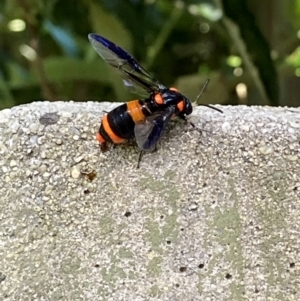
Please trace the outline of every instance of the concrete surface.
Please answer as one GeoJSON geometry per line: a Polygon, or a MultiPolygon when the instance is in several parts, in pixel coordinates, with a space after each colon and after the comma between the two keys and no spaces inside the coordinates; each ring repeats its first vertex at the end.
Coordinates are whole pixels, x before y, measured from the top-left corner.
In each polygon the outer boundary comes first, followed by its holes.
{"type": "Polygon", "coordinates": [[[300,109],[257,107],[223,107],[224,115],[204,107],[197,107],[191,118],[203,134],[180,121],[171,122],[157,152],[148,154],[143,157],[140,169],[136,169],[138,150],[133,142],[101,153],[94,137],[103,110],[109,110],[117,104],[42,102],[0,111],[0,300],[187,300],[191,301],[204,300],[300,300],[300,132],[300,109]]]}

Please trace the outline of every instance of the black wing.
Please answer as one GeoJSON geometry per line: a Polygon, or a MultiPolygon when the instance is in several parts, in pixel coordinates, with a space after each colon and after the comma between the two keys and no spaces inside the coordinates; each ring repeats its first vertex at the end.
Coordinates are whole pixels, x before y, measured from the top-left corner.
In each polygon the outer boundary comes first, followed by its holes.
{"type": "Polygon", "coordinates": [[[135,125],[134,131],[137,143],[140,149],[144,150],[148,150],[153,148],[158,141],[162,135],[169,121],[175,112],[175,106],[171,106],[162,111],[154,114],[148,117],[142,122],[135,125]]]}
{"type": "Polygon", "coordinates": [[[107,63],[121,71],[122,71],[124,79],[124,85],[132,91],[137,92],[140,88],[148,93],[154,92],[158,92],[166,87],[163,85],[151,75],[129,54],[120,47],[116,45],[112,42],[97,34],[91,33],[88,37],[93,47],[96,51],[107,63]]]}

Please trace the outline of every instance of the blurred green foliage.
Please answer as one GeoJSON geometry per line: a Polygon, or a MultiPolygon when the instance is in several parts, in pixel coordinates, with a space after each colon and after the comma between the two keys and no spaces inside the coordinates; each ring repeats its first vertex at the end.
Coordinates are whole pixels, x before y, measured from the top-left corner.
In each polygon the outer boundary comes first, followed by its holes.
{"type": "Polygon", "coordinates": [[[94,51],[87,38],[88,33],[95,32],[108,38],[128,51],[148,70],[166,86],[175,85],[193,101],[207,77],[212,80],[200,101],[203,103],[242,104],[261,104],[299,106],[300,102],[298,98],[300,83],[300,0],[285,1],[275,0],[257,1],[224,0],[188,1],[152,0],[7,0],[0,3],[0,109],[37,100],[67,100],[126,101],[134,96],[124,89],[121,79],[94,51]]]}

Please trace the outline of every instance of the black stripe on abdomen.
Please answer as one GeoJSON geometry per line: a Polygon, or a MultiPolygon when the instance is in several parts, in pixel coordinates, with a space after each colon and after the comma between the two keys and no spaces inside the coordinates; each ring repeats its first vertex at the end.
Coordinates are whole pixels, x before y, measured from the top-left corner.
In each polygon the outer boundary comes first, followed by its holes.
{"type": "Polygon", "coordinates": [[[134,137],[134,128],[135,124],[130,115],[127,111],[127,105],[123,104],[114,109],[110,112],[108,113],[107,118],[109,125],[114,133],[121,138],[128,139],[130,139],[134,137]]]}

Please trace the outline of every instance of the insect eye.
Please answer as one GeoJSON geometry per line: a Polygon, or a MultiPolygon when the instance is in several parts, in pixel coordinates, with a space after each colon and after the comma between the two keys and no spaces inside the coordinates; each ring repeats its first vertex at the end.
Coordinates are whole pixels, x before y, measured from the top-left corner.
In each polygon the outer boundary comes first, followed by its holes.
{"type": "Polygon", "coordinates": [[[191,102],[187,101],[189,102],[186,102],[185,109],[185,114],[190,115],[192,113],[193,109],[191,102]]]}
{"type": "Polygon", "coordinates": [[[172,86],[169,90],[176,92],[180,92],[179,91],[177,88],[173,87],[172,86]]]}

